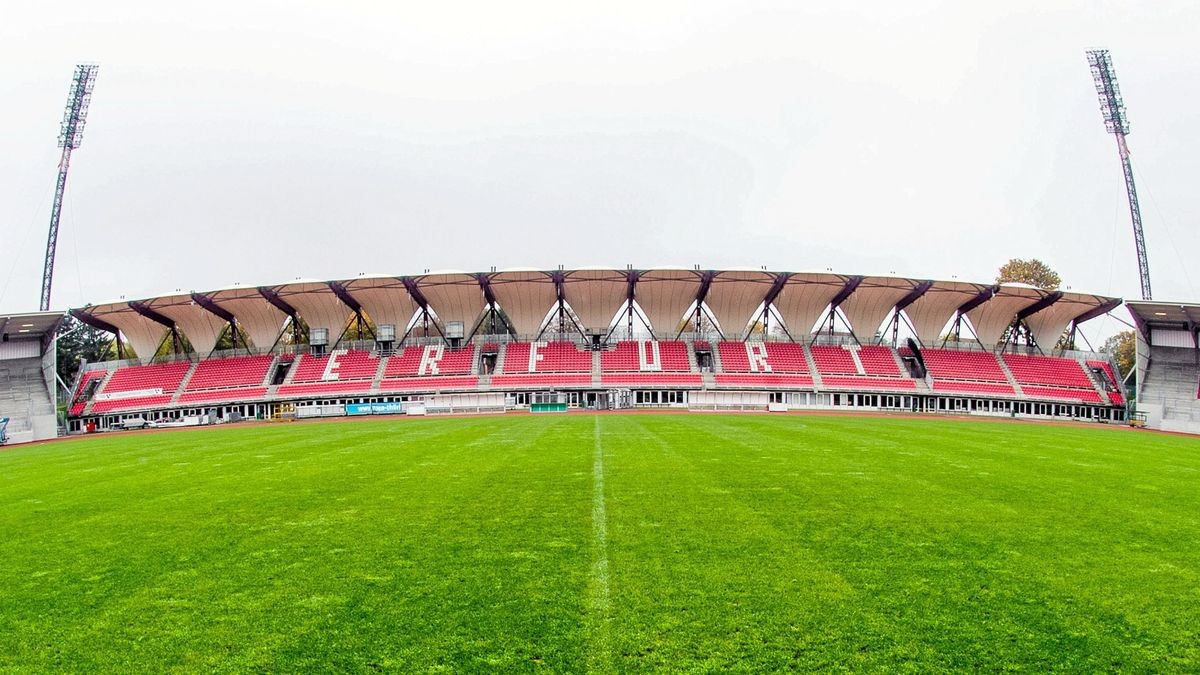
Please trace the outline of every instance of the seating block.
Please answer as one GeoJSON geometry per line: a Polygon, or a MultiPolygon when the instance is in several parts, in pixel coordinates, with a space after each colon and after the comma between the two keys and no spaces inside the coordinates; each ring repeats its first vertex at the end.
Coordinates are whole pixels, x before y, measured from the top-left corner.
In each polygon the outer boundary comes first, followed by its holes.
{"type": "Polygon", "coordinates": [[[1009,382],[995,355],[990,352],[982,352],[929,348],[921,352],[930,375],[935,379],[947,379],[998,382],[1009,382]]]}
{"type": "Polygon", "coordinates": [[[1004,354],[1003,359],[1018,382],[1023,384],[1047,385],[1061,387],[1093,388],[1092,382],[1077,360],[1069,358],[1014,354],[1004,354]]]}
{"type": "Polygon", "coordinates": [[[294,373],[291,378],[291,382],[299,383],[312,382],[325,382],[364,379],[373,379],[378,368],[379,360],[369,352],[361,350],[335,350],[324,356],[302,355],[293,366],[294,373]]]}
{"type": "Polygon", "coordinates": [[[618,342],[615,349],[601,353],[601,368],[603,372],[687,372],[691,370],[686,343],[675,341],[624,341],[618,342]]]}
{"type": "Polygon", "coordinates": [[[185,391],[238,387],[252,387],[263,383],[274,357],[268,355],[212,359],[201,361],[188,382],[185,391]]]}
{"type": "Polygon", "coordinates": [[[431,376],[470,375],[474,363],[475,349],[472,344],[456,351],[451,350],[442,345],[437,345],[419,345],[406,347],[401,354],[390,357],[384,371],[384,378],[397,378],[431,376]]]}
{"type": "Polygon", "coordinates": [[[175,392],[192,364],[187,361],[173,363],[123,367],[116,370],[103,388],[103,393],[111,394],[115,393],[159,389],[165,394],[175,392]]]}
{"type": "Polygon", "coordinates": [[[579,350],[573,342],[542,342],[528,343],[514,342],[507,345],[504,358],[503,370],[505,374],[565,372],[590,372],[592,367],[592,352],[579,350]]]}

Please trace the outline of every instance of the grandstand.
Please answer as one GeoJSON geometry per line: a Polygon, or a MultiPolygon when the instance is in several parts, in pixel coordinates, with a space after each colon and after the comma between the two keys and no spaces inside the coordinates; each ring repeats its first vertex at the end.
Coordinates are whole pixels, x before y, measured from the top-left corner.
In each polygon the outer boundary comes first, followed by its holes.
{"type": "Polygon", "coordinates": [[[208,412],[218,417],[274,417],[285,406],[309,414],[335,414],[359,404],[412,404],[453,412],[451,401],[502,401],[505,408],[524,407],[547,397],[580,407],[667,407],[740,410],[797,408],[897,410],[1107,420],[1123,420],[1125,394],[1106,355],[1072,351],[1051,352],[1060,336],[1120,305],[1119,299],[1079,293],[1042,291],[1030,286],[819,273],[663,268],[433,273],[410,277],[363,276],[356,279],[231,288],[93,305],[71,310],[77,319],[115,334],[120,353],[156,354],[170,335],[184,335],[195,352],[88,365],[71,388],[68,428],[77,433],[90,422],[103,429],[130,415],[175,418],[208,412]],[[240,336],[233,349],[215,350],[223,334],[240,336]],[[1018,343],[1009,338],[1013,324],[1030,337],[1018,343]]]}
{"type": "MultiPolygon", "coordinates": [[[[0,418],[9,418],[7,429],[8,442],[13,444],[53,438],[57,435],[58,428],[55,401],[56,362],[53,336],[63,317],[62,312],[37,312],[17,314],[0,315],[0,418]]],[[[85,378],[81,378],[81,390],[86,388],[86,382],[98,376],[90,374],[85,378]]]]}
{"type": "MultiPolygon", "coordinates": [[[[1137,327],[1136,368],[1137,409],[1146,416],[1146,425],[1151,428],[1196,434],[1200,432],[1200,325],[1200,304],[1173,303],[1154,301],[1129,301],[1127,305],[1137,327]]],[[[1102,369],[1104,364],[1098,362],[1094,367],[1102,369]]],[[[1111,378],[1113,373],[1105,371],[1105,376],[1111,378]]]]}

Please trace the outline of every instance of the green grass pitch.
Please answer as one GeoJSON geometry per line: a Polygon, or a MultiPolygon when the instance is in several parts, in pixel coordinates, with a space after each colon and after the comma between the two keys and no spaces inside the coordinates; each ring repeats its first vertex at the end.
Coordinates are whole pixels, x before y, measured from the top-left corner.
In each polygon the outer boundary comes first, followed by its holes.
{"type": "Polygon", "coordinates": [[[389,670],[600,672],[655,670],[1176,671],[1200,670],[1200,440],[1124,430],[961,420],[785,415],[511,415],[500,417],[376,420],[107,435],[0,452],[0,670],[204,671],[389,670]]]}

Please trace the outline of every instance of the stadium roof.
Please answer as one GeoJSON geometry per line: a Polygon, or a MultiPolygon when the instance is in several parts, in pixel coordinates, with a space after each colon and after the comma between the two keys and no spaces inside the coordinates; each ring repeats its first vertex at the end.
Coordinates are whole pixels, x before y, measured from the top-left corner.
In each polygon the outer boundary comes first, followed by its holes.
{"type": "Polygon", "coordinates": [[[0,339],[6,340],[42,338],[53,333],[66,313],[59,311],[47,311],[0,315],[0,339]]]}
{"type": "Polygon", "coordinates": [[[1200,304],[1156,301],[1139,301],[1131,300],[1126,303],[1138,327],[1145,333],[1147,328],[1157,328],[1175,330],[1188,330],[1194,332],[1200,327],[1200,304]]]}
{"type": "Polygon", "coordinates": [[[739,336],[771,306],[795,340],[810,336],[817,322],[835,309],[861,342],[872,340],[884,321],[901,311],[920,341],[931,345],[951,320],[965,314],[983,345],[994,345],[1014,318],[1025,320],[1039,344],[1051,344],[1069,326],[1106,313],[1122,303],[1116,298],[1065,291],[1046,291],[1022,284],[996,284],[818,272],[775,272],[758,269],[703,270],[699,268],[660,267],[649,269],[585,268],[570,270],[511,269],[481,273],[450,271],[404,276],[376,274],[341,280],[301,279],[274,285],[232,287],[203,292],[176,293],[133,301],[119,300],[72,310],[72,314],[93,326],[120,333],[139,355],[153,354],[169,329],[184,334],[199,354],[209,352],[228,323],[234,320],[257,348],[267,349],[276,342],[291,316],[301,318],[312,328],[328,328],[335,340],[356,316],[366,316],[377,324],[394,324],[398,337],[421,315],[442,326],[461,321],[468,336],[488,309],[500,310],[517,336],[535,336],[556,307],[568,308],[586,331],[606,331],[633,302],[657,338],[673,338],[693,310],[702,306],[726,336],[739,336]]]}

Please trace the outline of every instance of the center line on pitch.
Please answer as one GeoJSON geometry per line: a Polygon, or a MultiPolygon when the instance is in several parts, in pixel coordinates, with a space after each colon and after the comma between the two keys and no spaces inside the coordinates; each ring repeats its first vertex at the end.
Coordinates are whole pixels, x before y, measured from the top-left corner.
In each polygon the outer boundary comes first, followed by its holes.
{"type": "Polygon", "coordinates": [[[609,640],[610,611],[606,513],[604,487],[604,471],[600,416],[596,416],[594,428],[593,467],[593,503],[592,507],[593,543],[592,585],[590,601],[592,649],[589,654],[589,669],[593,672],[612,672],[612,667],[609,640]]]}

